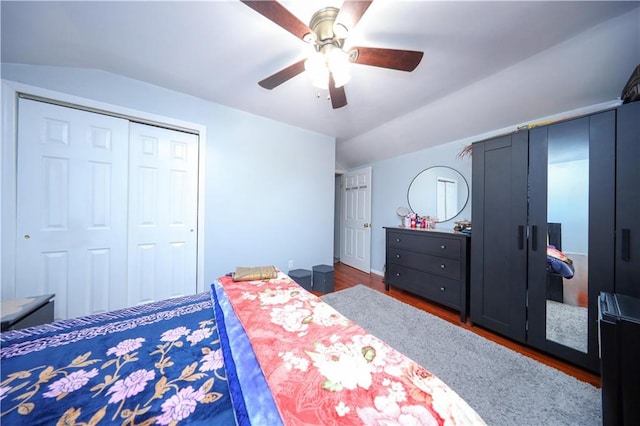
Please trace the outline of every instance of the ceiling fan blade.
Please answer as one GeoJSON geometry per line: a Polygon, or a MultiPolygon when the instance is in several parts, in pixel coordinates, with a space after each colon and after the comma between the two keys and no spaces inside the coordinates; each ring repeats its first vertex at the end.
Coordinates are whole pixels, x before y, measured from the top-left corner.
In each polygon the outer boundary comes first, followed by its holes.
{"type": "Polygon", "coordinates": [[[355,63],[398,70],[405,71],[413,71],[419,64],[423,56],[423,52],[417,51],[380,48],[362,47],[353,47],[350,51],[350,60],[355,63]]]}
{"type": "Polygon", "coordinates": [[[256,1],[250,0],[241,0],[241,2],[253,9],[278,25],[293,34],[300,39],[304,39],[305,35],[312,34],[311,29],[290,12],[283,6],[275,0],[260,0],[256,1]]]}
{"type": "Polygon", "coordinates": [[[304,66],[305,59],[303,59],[287,67],[264,79],[257,83],[262,87],[270,90],[276,87],[292,78],[306,70],[305,69],[304,66]]]}
{"type": "Polygon", "coordinates": [[[355,27],[366,11],[372,2],[374,0],[345,0],[341,7],[335,22],[344,25],[350,32],[355,27]]]}
{"type": "Polygon", "coordinates": [[[332,105],[333,109],[337,109],[343,107],[347,105],[346,95],[345,91],[344,86],[339,87],[335,87],[335,83],[332,72],[329,75],[329,92],[332,105]]]}

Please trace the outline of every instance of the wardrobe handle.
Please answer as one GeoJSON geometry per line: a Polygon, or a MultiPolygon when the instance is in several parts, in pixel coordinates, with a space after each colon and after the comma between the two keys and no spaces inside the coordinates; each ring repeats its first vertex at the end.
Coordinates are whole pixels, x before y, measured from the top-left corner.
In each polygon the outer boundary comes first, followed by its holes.
{"type": "Polygon", "coordinates": [[[627,262],[631,260],[630,257],[631,246],[630,243],[630,229],[622,229],[621,234],[621,259],[627,262]]]}
{"type": "Polygon", "coordinates": [[[521,250],[524,248],[524,227],[525,226],[521,225],[519,226],[518,227],[518,249],[521,250]]]}
{"type": "Polygon", "coordinates": [[[533,251],[537,250],[537,227],[538,226],[534,225],[532,227],[532,233],[531,237],[532,241],[532,245],[531,246],[533,251]]]}

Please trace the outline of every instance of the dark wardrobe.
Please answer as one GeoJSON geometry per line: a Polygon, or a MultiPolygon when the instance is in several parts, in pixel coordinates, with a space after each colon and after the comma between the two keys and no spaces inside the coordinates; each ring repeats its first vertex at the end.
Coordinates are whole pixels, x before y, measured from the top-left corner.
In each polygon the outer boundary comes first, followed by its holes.
{"type": "Polygon", "coordinates": [[[590,115],[525,130],[473,144],[472,177],[472,216],[470,306],[471,322],[593,371],[599,372],[598,333],[598,297],[600,293],[620,291],[631,294],[640,292],[638,261],[640,233],[636,219],[640,213],[638,192],[640,151],[638,103],[590,115]]]}
{"type": "Polygon", "coordinates": [[[614,294],[604,293],[599,296],[599,316],[603,425],[640,425],[640,365],[637,361],[640,357],[640,226],[638,222],[640,211],[640,101],[622,106],[617,111],[616,208],[616,234],[614,294]]]}
{"type": "Polygon", "coordinates": [[[617,152],[616,167],[617,171],[616,192],[616,250],[615,273],[615,292],[640,299],[640,101],[623,105],[617,111],[617,152]]]}

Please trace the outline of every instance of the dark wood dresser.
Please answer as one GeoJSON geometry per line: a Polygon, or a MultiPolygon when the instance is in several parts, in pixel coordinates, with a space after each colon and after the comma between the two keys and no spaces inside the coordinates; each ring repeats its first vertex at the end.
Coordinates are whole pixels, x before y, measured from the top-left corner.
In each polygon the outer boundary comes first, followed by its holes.
{"type": "Polygon", "coordinates": [[[469,268],[470,236],[450,231],[415,229],[396,227],[386,227],[386,251],[385,288],[388,292],[391,285],[400,288],[430,300],[460,311],[460,318],[462,322],[466,322],[468,309],[469,291],[469,268]]]}

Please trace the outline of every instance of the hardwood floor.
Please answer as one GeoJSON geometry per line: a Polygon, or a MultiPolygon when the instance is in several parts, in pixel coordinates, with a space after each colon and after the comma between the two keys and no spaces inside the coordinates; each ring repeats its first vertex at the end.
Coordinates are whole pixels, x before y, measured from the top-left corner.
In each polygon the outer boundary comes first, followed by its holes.
{"type": "Polygon", "coordinates": [[[459,313],[455,311],[393,287],[387,292],[384,288],[383,277],[375,274],[368,274],[338,262],[334,264],[334,286],[336,291],[362,284],[384,293],[396,299],[437,316],[453,324],[467,329],[477,334],[520,353],[564,372],[578,379],[600,387],[600,377],[590,372],[525,346],[476,326],[471,326],[469,321],[465,324],[461,323],[459,313]]]}

